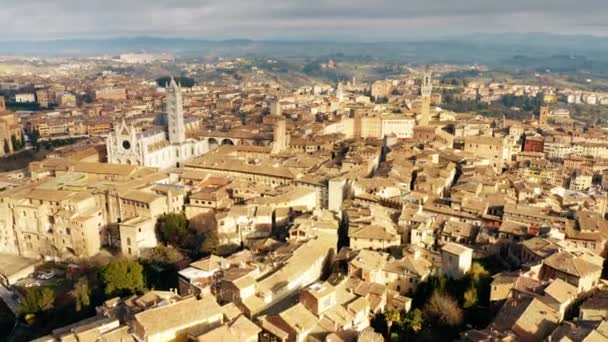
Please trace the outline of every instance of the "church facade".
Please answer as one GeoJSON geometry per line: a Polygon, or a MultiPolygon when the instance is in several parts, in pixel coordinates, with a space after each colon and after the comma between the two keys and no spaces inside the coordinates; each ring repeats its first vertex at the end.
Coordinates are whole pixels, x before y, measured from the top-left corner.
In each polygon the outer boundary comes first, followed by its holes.
{"type": "Polygon", "coordinates": [[[200,122],[196,121],[186,123],[184,119],[182,94],[181,87],[172,79],[167,89],[167,125],[166,129],[152,129],[140,132],[133,126],[127,125],[123,119],[121,124],[115,126],[114,131],[108,136],[106,143],[108,163],[144,166],[164,169],[179,166],[185,161],[208,152],[209,148],[207,140],[198,140],[187,137],[187,131],[197,129],[200,122]]]}

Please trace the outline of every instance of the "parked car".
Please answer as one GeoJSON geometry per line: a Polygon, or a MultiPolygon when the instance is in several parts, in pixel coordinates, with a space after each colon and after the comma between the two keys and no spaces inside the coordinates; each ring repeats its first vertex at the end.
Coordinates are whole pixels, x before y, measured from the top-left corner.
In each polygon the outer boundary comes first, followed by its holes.
{"type": "Polygon", "coordinates": [[[43,280],[47,280],[52,278],[56,275],[55,271],[51,270],[49,271],[42,271],[38,274],[37,278],[43,280]]]}

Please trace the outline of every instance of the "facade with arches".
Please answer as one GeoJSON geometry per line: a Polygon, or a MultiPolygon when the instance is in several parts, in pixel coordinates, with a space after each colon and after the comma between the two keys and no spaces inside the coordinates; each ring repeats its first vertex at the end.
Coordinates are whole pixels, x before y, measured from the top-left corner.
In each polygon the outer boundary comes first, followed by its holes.
{"type": "Polygon", "coordinates": [[[181,88],[173,79],[167,90],[167,127],[147,130],[142,132],[137,131],[135,127],[124,122],[115,126],[114,131],[107,137],[106,144],[109,163],[153,167],[164,169],[179,166],[188,160],[204,154],[209,151],[209,139],[193,139],[186,136],[187,131],[199,129],[199,121],[185,122],[183,114],[183,104],[181,88]]]}

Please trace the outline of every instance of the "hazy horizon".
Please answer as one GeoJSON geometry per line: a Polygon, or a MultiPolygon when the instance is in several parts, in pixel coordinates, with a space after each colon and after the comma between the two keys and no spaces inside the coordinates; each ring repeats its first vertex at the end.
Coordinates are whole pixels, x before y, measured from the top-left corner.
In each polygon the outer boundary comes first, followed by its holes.
{"type": "Polygon", "coordinates": [[[458,33],[439,35],[413,35],[401,37],[389,38],[380,37],[363,39],[359,37],[319,37],[303,38],[275,37],[261,38],[242,36],[227,37],[221,38],[216,37],[200,36],[167,35],[157,34],[144,34],[100,36],[81,36],[50,38],[36,38],[4,39],[0,38],[0,43],[17,43],[21,42],[28,43],[62,41],[98,41],[150,39],[203,41],[214,42],[245,41],[276,43],[283,42],[306,43],[359,43],[363,44],[386,43],[437,41],[445,40],[455,38],[480,37],[505,36],[515,37],[536,36],[577,37],[584,37],[600,39],[608,39],[608,34],[604,35],[581,33],[562,33],[540,32],[529,31],[531,32],[491,32],[493,33],[481,32],[458,33]]]}

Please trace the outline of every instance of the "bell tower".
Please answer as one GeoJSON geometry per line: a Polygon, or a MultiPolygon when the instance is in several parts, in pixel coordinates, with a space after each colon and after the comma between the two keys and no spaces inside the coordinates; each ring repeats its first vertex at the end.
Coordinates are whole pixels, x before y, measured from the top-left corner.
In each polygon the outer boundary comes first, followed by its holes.
{"type": "Polygon", "coordinates": [[[430,108],[432,89],[432,74],[430,70],[427,66],[424,72],[421,87],[421,113],[419,119],[418,125],[425,126],[429,124],[430,118],[430,108]]]}
{"type": "Polygon", "coordinates": [[[274,123],[274,136],[271,154],[277,154],[283,152],[287,147],[288,141],[286,126],[286,120],[282,118],[274,123]]]}
{"type": "Polygon", "coordinates": [[[175,144],[181,144],[185,142],[186,138],[183,111],[183,102],[181,88],[175,81],[173,76],[167,89],[166,107],[168,118],[168,134],[170,143],[175,144]]]}
{"type": "Polygon", "coordinates": [[[344,90],[342,82],[339,82],[337,86],[336,92],[336,96],[339,102],[343,102],[344,98],[344,90]]]}
{"type": "Polygon", "coordinates": [[[539,116],[538,125],[540,127],[546,127],[548,124],[550,113],[550,109],[548,106],[544,105],[540,107],[540,112],[539,116]]]}

